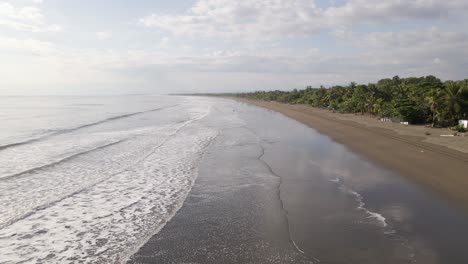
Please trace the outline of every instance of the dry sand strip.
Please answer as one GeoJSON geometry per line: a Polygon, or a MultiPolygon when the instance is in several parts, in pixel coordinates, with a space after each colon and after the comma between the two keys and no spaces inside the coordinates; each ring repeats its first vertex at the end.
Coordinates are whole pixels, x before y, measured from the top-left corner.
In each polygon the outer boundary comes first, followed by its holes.
{"type": "Polygon", "coordinates": [[[273,102],[246,100],[239,100],[244,102],[269,109],[283,114],[319,131],[336,141],[345,145],[355,152],[390,169],[415,182],[431,188],[443,197],[468,211],[468,154],[434,144],[423,142],[424,137],[400,135],[391,130],[366,126],[356,122],[334,118],[314,110],[314,108],[303,105],[290,105],[273,102]]]}

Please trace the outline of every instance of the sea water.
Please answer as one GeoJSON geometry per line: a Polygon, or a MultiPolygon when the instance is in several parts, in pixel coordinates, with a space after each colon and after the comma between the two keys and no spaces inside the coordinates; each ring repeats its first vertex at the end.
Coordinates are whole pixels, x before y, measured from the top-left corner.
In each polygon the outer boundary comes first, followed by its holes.
{"type": "Polygon", "coordinates": [[[193,237],[196,242],[187,244],[188,251],[180,251],[170,248],[157,254],[164,259],[175,261],[198,255],[218,257],[243,245],[252,246],[231,256],[256,262],[267,262],[271,254],[292,264],[297,254],[306,256],[315,262],[348,263],[466,263],[468,256],[462,248],[468,243],[468,217],[432,193],[388,170],[381,168],[313,130],[278,113],[221,98],[143,95],[127,96],[78,96],[0,97],[0,263],[124,263],[146,244],[153,258],[142,257],[150,264],[156,260],[154,244],[147,243],[152,238],[170,241],[170,236],[158,237],[169,220],[175,220],[174,225],[182,224],[184,237],[174,242],[178,244],[188,243],[184,240],[193,237]],[[192,200],[199,201],[199,208],[189,203],[187,211],[196,214],[198,208],[206,215],[189,215],[187,223],[173,218],[183,205],[197,179],[210,185],[199,185],[192,200]],[[289,234],[284,242],[293,246],[293,256],[273,246],[282,230],[289,234]],[[222,241],[228,244],[222,251],[205,252],[206,247],[214,249],[225,232],[231,235],[222,241]],[[195,223],[208,226],[208,232],[197,234],[200,230],[195,223]],[[237,206],[240,211],[231,215],[231,209],[237,206]],[[261,234],[259,230],[271,230],[270,234],[261,234]],[[203,235],[206,244],[197,243],[203,235]],[[229,230],[215,229],[222,225],[229,230]],[[248,198],[257,193],[256,199],[248,198]]]}
{"type": "Polygon", "coordinates": [[[37,262],[45,263],[68,262],[83,262],[90,263],[123,261],[147,239],[161,228],[182,204],[196,177],[196,168],[201,156],[217,133],[215,129],[198,125],[198,121],[210,114],[213,102],[207,99],[161,96],[85,97],[0,97],[0,256],[0,263],[37,262]]]}

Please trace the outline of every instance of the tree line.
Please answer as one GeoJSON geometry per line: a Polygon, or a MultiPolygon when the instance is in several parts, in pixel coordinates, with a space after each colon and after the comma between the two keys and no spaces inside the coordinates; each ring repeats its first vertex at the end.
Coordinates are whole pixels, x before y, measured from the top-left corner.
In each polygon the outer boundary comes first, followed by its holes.
{"type": "Polygon", "coordinates": [[[376,83],[358,84],[352,82],[346,86],[340,86],[313,88],[309,86],[302,90],[282,91],[259,91],[248,93],[239,93],[235,96],[245,98],[293,104],[305,104],[344,113],[354,113],[369,114],[375,116],[397,118],[415,124],[421,124],[430,123],[434,126],[447,126],[456,125],[459,119],[468,119],[468,79],[457,81],[442,81],[434,76],[401,78],[397,76],[392,78],[382,79],[376,83]]]}

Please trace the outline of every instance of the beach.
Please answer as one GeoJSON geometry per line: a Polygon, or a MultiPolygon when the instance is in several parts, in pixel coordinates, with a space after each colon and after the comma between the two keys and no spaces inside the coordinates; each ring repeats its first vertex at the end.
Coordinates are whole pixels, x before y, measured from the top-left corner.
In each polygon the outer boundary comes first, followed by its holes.
{"type": "MultiPolygon", "coordinates": [[[[282,110],[296,107],[259,102],[234,102],[229,99],[217,99],[220,103],[216,108],[224,118],[237,118],[238,125],[225,127],[201,160],[197,179],[183,206],[158,234],[149,239],[130,259],[129,263],[354,263],[466,263],[468,256],[463,249],[468,240],[468,220],[466,212],[422,185],[386,166],[374,159],[369,159],[357,148],[352,148],[325,133],[325,121],[312,129],[294,120],[301,121],[302,115],[282,110]]],[[[329,128],[337,126],[329,120],[329,128]]],[[[366,145],[374,138],[367,138],[366,145]]]]}
{"type": "Polygon", "coordinates": [[[334,140],[345,145],[354,151],[395,171],[415,182],[429,187],[439,193],[442,197],[450,200],[460,206],[468,209],[468,158],[468,137],[441,137],[440,135],[454,134],[446,129],[433,129],[422,126],[405,126],[400,124],[386,123],[370,117],[361,115],[333,113],[327,110],[314,108],[303,105],[292,105],[261,101],[241,100],[251,104],[276,111],[305,124],[330,137],[334,140]],[[426,135],[427,131],[431,135],[426,135]]]}
{"type": "Polygon", "coordinates": [[[270,0],[110,1],[0,0],[0,131],[0,264],[405,264],[468,264],[468,4],[468,0],[391,0],[270,0]]]}
{"type": "MultiPolygon", "coordinates": [[[[468,215],[456,201],[460,200],[419,182],[416,178],[391,163],[401,160],[393,156],[398,155],[419,169],[431,158],[443,159],[440,164],[463,167],[463,161],[444,152],[436,152],[432,144],[390,139],[378,134],[389,131],[362,132],[354,122],[352,128],[318,114],[308,114],[312,109],[276,104],[243,102],[217,97],[185,96],[113,96],[1,98],[0,108],[9,114],[0,118],[6,126],[0,137],[0,263],[338,263],[355,264],[445,263],[468,264],[468,215]],[[396,143],[404,145],[400,154],[396,143]],[[430,155],[426,158],[415,159],[419,155],[430,155]]],[[[451,176],[450,171],[433,166],[433,172],[451,176]]]]}

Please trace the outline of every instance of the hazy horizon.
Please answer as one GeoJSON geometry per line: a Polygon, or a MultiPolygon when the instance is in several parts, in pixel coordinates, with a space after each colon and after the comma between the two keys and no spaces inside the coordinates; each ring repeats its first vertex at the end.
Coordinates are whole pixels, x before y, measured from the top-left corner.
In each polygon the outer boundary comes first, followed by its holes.
{"type": "Polygon", "coordinates": [[[0,85],[0,95],[102,95],[241,92],[259,90],[290,90],[311,85],[315,87],[347,84],[351,82],[366,83],[397,75],[401,77],[434,75],[445,80],[467,78],[468,58],[468,19],[464,15],[468,9],[468,2],[461,0],[378,1],[374,0],[266,0],[260,1],[196,0],[171,2],[163,1],[119,1],[0,0],[0,54],[2,58],[0,85]]]}

